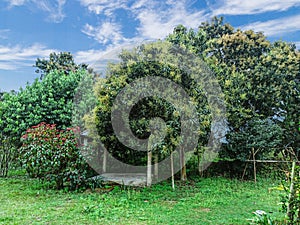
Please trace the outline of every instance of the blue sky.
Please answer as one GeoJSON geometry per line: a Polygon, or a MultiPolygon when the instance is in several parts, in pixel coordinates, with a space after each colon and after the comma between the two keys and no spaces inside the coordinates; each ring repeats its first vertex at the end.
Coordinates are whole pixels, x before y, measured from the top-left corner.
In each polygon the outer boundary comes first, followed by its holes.
{"type": "Polygon", "coordinates": [[[100,70],[104,66],[100,64],[115,58],[115,53],[121,48],[145,41],[161,39],[171,32],[176,25],[181,24],[191,28],[196,28],[204,21],[210,20],[212,16],[224,16],[225,20],[236,28],[249,29],[256,31],[264,31],[270,41],[281,40],[292,42],[300,49],[300,0],[294,0],[183,0],[179,1],[171,0],[162,1],[158,0],[0,0],[0,91],[17,90],[27,82],[31,82],[40,75],[35,74],[33,64],[37,58],[47,58],[51,52],[70,51],[74,56],[77,63],[85,62],[100,70]]]}

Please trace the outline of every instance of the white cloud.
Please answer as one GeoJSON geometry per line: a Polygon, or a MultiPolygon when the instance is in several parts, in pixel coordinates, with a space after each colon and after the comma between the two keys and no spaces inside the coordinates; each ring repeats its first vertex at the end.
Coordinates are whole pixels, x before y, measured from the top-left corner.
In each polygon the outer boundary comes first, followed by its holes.
{"type": "Polygon", "coordinates": [[[118,61],[118,59],[117,55],[113,55],[108,53],[112,50],[111,49],[103,50],[98,50],[92,49],[90,50],[84,51],[80,51],[76,53],[75,53],[74,57],[76,62],[85,63],[87,64],[96,71],[100,73],[105,74],[108,61],[109,62],[114,62],[118,61]]]}
{"type": "Polygon", "coordinates": [[[131,41],[126,43],[120,44],[113,46],[112,45],[108,47],[104,50],[98,50],[92,49],[85,51],[81,51],[77,52],[74,54],[74,58],[77,63],[85,63],[87,64],[98,72],[100,72],[105,75],[106,69],[107,69],[107,65],[109,62],[111,63],[120,61],[119,56],[122,50],[127,49],[132,49],[136,46],[142,43],[139,39],[132,39],[131,41]]]}
{"type": "Polygon", "coordinates": [[[133,10],[134,9],[138,9],[143,7],[147,5],[148,2],[148,5],[150,1],[148,0],[139,0],[135,2],[134,2],[130,8],[133,10]]]}
{"type": "Polygon", "coordinates": [[[25,5],[29,7],[34,6],[43,11],[49,14],[47,19],[51,22],[59,23],[62,22],[65,17],[65,15],[63,11],[64,6],[67,0],[19,0],[6,0],[9,4],[9,8],[25,5]]]}
{"type": "Polygon", "coordinates": [[[0,70],[16,70],[17,68],[17,66],[12,64],[13,63],[10,63],[3,61],[0,60],[0,70]]]}
{"type": "Polygon", "coordinates": [[[293,43],[295,44],[297,49],[300,51],[300,41],[298,42],[293,43]]]}
{"type": "Polygon", "coordinates": [[[137,28],[141,36],[146,38],[155,39],[159,39],[163,38],[167,35],[173,31],[174,27],[180,24],[193,28],[199,27],[199,24],[207,19],[204,10],[194,11],[189,11],[186,6],[188,1],[167,1],[168,5],[166,5],[159,7],[155,4],[151,7],[144,8],[136,10],[137,18],[140,22],[140,26],[137,28]]]}
{"type": "Polygon", "coordinates": [[[0,39],[5,39],[9,38],[7,37],[9,32],[11,31],[8,29],[0,29],[0,39]]]}
{"type": "Polygon", "coordinates": [[[80,3],[84,6],[88,8],[88,10],[96,14],[100,14],[103,13],[107,16],[111,16],[116,9],[125,8],[125,9],[128,8],[127,5],[128,1],[126,0],[113,0],[115,1],[109,0],[80,0],[80,3]]]}
{"type": "Polygon", "coordinates": [[[107,44],[109,43],[114,45],[124,40],[124,38],[121,31],[121,27],[119,24],[111,22],[105,22],[98,26],[93,26],[89,24],[86,24],[82,30],[82,32],[98,41],[99,43],[103,44],[107,44]]]}
{"type": "Polygon", "coordinates": [[[66,2],[66,0],[56,0],[56,2],[44,0],[43,1],[39,0],[33,0],[33,1],[37,6],[37,7],[46,12],[49,13],[48,20],[52,22],[58,23],[62,22],[65,16],[64,11],[63,13],[63,8],[66,2]]]}
{"type": "Polygon", "coordinates": [[[238,15],[255,14],[267,12],[272,11],[284,11],[292,7],[298,6],[300,5],[300,1],[298,0],[288,0],[284,1],[280,0],[253,0],[249,1],[241,0],[224,0],[220,1],[216,1],[219,3],[215,3],[211,4],[210,1],[206,1],[212,11],[214,15],[238,15]]]}
{"type": "Polygon", "coordinates": [[[25,4],[26,0],[7,0],[5,1],[9,3],[9,7],[20,6],[24,4],[25,4]]]}
{"type": "Polygon", "coordinates": [[[34,44],[34,45],[27,47],[22,47],[18,45],[13,47],[1,46],[0,44],[0,69],[5,70],[16,70],[22,67],[27,66],[32,66],[37,58],[39,58],[48,57],[51,52],[56,52],[57,50],[52,49],[48,49],[44,46],[39,44],[34,44]]]}
{"type": "Polygon", "coordinates": [[[241,29],[246,30],[251,29],[257,31],[261,31],[268,36],[278,36],[283,34],[287,35],[286,34],[298,31],[300,30],[300,15],[296,15],[296,16],[285,17],[283,18],[261,22],[257,22],[249,24],[245,26],[241,27],[241,29]]]}
{"type": "MultiPolygon", "coordinates": [[[[105,0],[80,0],[81,4],[86,7],[93,13],[106,15],[111,21],[116,17],[115,12],[118,9],[125,9],[139,24],[136,29],[137,33],[136,37],[147,39],[161,39],[173,31],[175,26],[181,24],[185,25],[189,27],[195,28],[202,22],[206,20],[208,16],[205,14],[204,10],[191,10],[187,7],[194,3],[190,0],[177,1],[173,0],[164,1],[154,0],[143,0],[131,1],[119,0],[115,1],[105,0]]],[[[122,27],[118,24],[114,22],[105,22],[98,27],[93,27],[87,23],[82,31],[86,34],[94,38],[98,41],[103,44],[111,42],[114,43],[118,43],[130,40],[122,36],[122,27]]]]}

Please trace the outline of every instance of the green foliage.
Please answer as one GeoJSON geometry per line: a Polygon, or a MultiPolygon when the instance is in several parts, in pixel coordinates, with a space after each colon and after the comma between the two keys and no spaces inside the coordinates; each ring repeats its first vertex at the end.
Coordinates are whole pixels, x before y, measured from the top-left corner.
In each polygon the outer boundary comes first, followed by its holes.
{"type": "Polygon", "coordinates": [[[182,25],[177,25],[179,26],[175,27],[173,33],[168,36],[167,40],[176,45],[184,46],[201,57],[203,57],[202,52],[205,50],[206,46],[207,37],[206,33],[202,30],[197,31],[196,33],[193,29],[187,30],[187,28],[182,25]]]}
{"type": "Polygon", "coordinates": [[[0,132],[0,176],[6,177],[12,164],[17,157],[16,139],[12,137],[8,137],[4,135],[0,132]]]}
{"type": "Polygon", "coordinates": [[[0,91],[0,101],[1,101],[5,92],[0,91]]]}
{"type": "MultiPolygon", "coordinates": [[[[216,75],[223,92],[225,96],[228,122],[231,133],[228,138],[239,139],[247,128],[250,121],[254,119],[265,120],[274,120],[284,131],[282,138],[281,146],[290,146],[299,152],[300,135],[297,125],[299,121],[300,83],[299,79],[300,75],[300,53],[295,49],[295,45],[280,41],[271,44],[261,32],[257,33],[251,30],[244,31],[236,30],[229,24],[224,24],[223,19],[214,17],[211,22],[202,23],[196,31],[188,30],[181,25],[175,28],[173,33],[167,37],[167,41],[185,46],[193,51],[207,63],[216,75]]],[[[237,154],[248,155],[247,148],[243,148],[244,152],[240,152],[240,145],[235,145],[235,151],[237,154]]],[[[235,158],[240,156],[235,156],[229,152],[228,154],[235,158]]]]}
{"type": "MultiPolygon", "coordinates": [[[[121,61],[119,64],[111,65],[107,78],[98,83],[96,89],[97,91],[98,103],[95,114],[96,126],[101,140],[105,145],[108,150],[112,152],[114,156],[129,163],[142,164],[146,152],[131,150],[118,141],[112,129],[111,116],[112,106],[117,95],[124,87],[139,78],[143,78],[149,76],[157,76],[169,79],[182,87],[190,97],[197,111],[200,123],[199,136],[199,146],[207,142],[209,130],[209,126],[211,121],[210,112],[204,92],[201,86],[195,82],[187,72],[173,65],[161,62],[155,58],[157,54],[162,52],[171,44],[162,42],[140,46],[131,51],[125,51],[120,55],[121,61]],[[150,60],[152,56],[154,60],[150,60]]],[[[165,121],[167,134],[164,140],[160,143],[156,145],[154,151],[158,153],[163,157],[170,153],[180,143],[180,114],[172,104],[163,99],[156,97],[148,97],[141,100],[131,109],[129,117],[130,121],[130,127],[134,135],[140,139],[145,139],[149,137],[150,133],[150,126],[149,122],[152,118],[159,117],[165,121]]],[[[128,103],[132,100],[128,98],[128,103]]]]}
{"type": "Polygon", "coordinates": [[[281,197],[282,209],[281,207],[282,212],[286,213],[287,221],[288,219],[288,224],[292,225],[293,224],[298,224],[300,221],[300,166],[296,165],[294,169],[294,177],[292,180],[292,175],[288,176],[287,179],[282,182],[282,186],[285,193],[281,197]],[[292,189],[290,188],[291,186],[292,184],[292,189]]]}
{"type": "Polygon", "coordinates": [[[45,59],[42,59],[38,58],[35,63],[34,67],[36,67],[36,73],[41,73],[41,79],[51,72],[52,71],[57,70],[64,73],[66,75],[67,75],[71,72],[75,72],[79,70],[87,70],[88,65],[84,64],[81,64],[77,65],[74,61],[72,54],[69,52],[61,52],[57,54],[58,53],[52,52],[54,53],[50,53],[49,60],[45,59]]]}
{"type": "MultiPolygon", "coordinates": [[[[7,168],[3,170],[4,176],[7,172],[8,166],[10,162],[15,156],[16,150],[20,145],[20,138],[27,128],[40,123],[45,122],[49,124],[56,124],[57,128],[61,129],[65,129],[71,125],[72,119],[73,99],[79,82],[83,77],[88,76],[86,71],[76,71],[75,73],[71,72],[67,75],[56,70],[49,73],[44,79],[40,81],[36,79],[31,86],[28,83],[26,87],[18,92],[5,93],[0,104],[0,125],[1,145],[1,152],[0,156],[2,157],[1,168],[7,168]]],[[[20,159],[23,160],[23,155],[19,155],[20,159]]]]}
{"type": "Polygon", "coordinates": [[[72,111],[72,126],[76,126],[80,127],[81,131],[86,129],[85,122],[85,118],[90,117],[92,116],[94,108],[95,108],[97,101],[97,100],[94,89],[95,84],[102,78],[96,77],[95,78],[94,74],[88,73],[81,78],[75,91],[74,90],[74,95],[72,111]]]}
{"type": "Polygon", "coordinates": [[[82,70],[75,72],[71,72],[67,75],[59,71],[51,71],[44,79],[40,81],[37,78],[30,86],[29,84],[23,89],[16,93],[5,93],[2,100],[0,103],[0,129],[4,135],[11,137],[21,137],[28,127],[44,122],[51,124],[56,124],[58,128],[63,129],[70,126],[72,119],[72,107],[74,94],[79,82],[88,72],[82,70]]]}
{"type": "Polygon", "coordinates": [[[36,177],[44,181],[54,182],[57,189],[67,188],[72,190],[78,188],[83,185],[87,177],[89,170],[88,166],[81,155],[76,136],[80,131],[74,128],[69,128],[65,130],[58,130],[54,124],[41,123],[28,129],[22,139],[23,144],[20,150],[22,163],[31,177],[36,177]]]}
{"type": "Polygon", "coordinates": [[[244,128],[238,131],[233,131],[228,134],[227,154],[232,158],[241,160],[245,160],[250,158],[248,157],[252,155],[252,149],[256,152],[255,157],[257,159],[262,159],[268,157],[272,153],[277,151],[281,145],[283,133],[282,128],[271,120],[251,119],[244,128]]]}
{"type": "Polygon", "coordinates": [[[295,46],[281,41],[279,41],[274,43],[270,53],[265,60],[265,64],[271,69],[267,72],[271,74],[273,73],[275,77],[279,77],[277,83],[280,83],[279,88],[281,93],[280,97],[278,97],[276,102],[280,105],[280,109],[278,114],[282,116],[284,119],[282,123],[282,126],[285,131],[284,133],[283,144],[286,146],[292,147],[296,152],[299,156],[300,146],[300,134],[297,123],[299,122],[300,103],[300,52],[296,50],[295,46]]]}
{"type": "Polygon", "coordinates": [[[210,22],[202,22],[200,26],[199,25],[199,30],[203,30],[207,35],[208,40],[215,39],[219,38],[225,35],[229,35],[234,33],[234,28],[229,24],[228,23],[224,24],[224,18],[222,17],[213,17],[210,22]]]}
{"type": "Polygon", "coordinates": [[[261,210],[256,210],[254,213],[255,217],[252,219],[250,219],[251,223],[249,224],[262,225],[275,225],[275,223],[270,216],[270,215],[265,212],[261,210]]]}

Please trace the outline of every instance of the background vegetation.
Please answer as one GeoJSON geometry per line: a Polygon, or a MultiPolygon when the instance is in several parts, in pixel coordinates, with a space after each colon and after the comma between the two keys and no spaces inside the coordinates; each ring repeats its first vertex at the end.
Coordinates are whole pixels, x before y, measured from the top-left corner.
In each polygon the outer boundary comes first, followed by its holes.
{"type": "MultiPolygon", "coordinates": [[[[191,74],[167,64],[155,61],[144,61],[142,57],[157,49],[151,44],[142,45],[131,51],[125,51],[120,55],[121,63],[109,65],[108,77],[102,78],[85,64],[75,64],[71,53],[52,53],[49,59],[37,59],[35,66],[42,77],[20,90],[0,94],[0,176],[8,177],[10,169],[25,169],[30,177],[35,177],[44,182],[42,187],[33,179],[15,178],[1,178],[0,182],[3,202],[0,217],[0,222],[13,224],[34,222],[45,223],[51,220],[56,221],[57,212],[66,207],[70,210],[63,219],[68,223],[74,222],[81,215],[83,224],[97,221],[103,223],[145,224],[170,222],[175,224],[186,223],[215,224],[244,224],[250,213],[258,208],[274,212],[274,218],[282,220],[282,214],[277,213],[278,191],[267,193],[267,188],[282,190],[283,211],[287,213],[287,223],[294,224],[299,222],[299,170],[298,166],[300,147],[299,116],[300,106],[300,53],[293,44],[281,41],[269,42],[264,34],[251,31],[236,30],[229,24],[224,24],[222,18],[214,18],[209,22],[201,23],[196,31],[180,25],[174,28],[174,32],[167,36],[164,42],[187,49],[204,61],[216,76],[224,94],[227,111],[228,132],[218,159],[205,173],[199,173],[197,164],[201,159],[205,144],[210,134],[210,109],[207,103],[203,89],[191,80],[191,74]],[[50,188],[80,190],[87,187],[86,182],[94,173],[82,159],[73,135],[72,118],[76,125],[85,130],[88,123],[96,123],[97,133],[110,152],[123,161],[140,165],[146,163],[146,156],[132,151],[124,146],[115,138],[109,118],[113,101],[120,90],[126,85],[138,78],[147,76],[163,76],[181,85],[192,98],[196,106],[200,125],[198,146],[194,157],[187,165],[187,172],[196,182],[179,188],[175,193],[160,185],[147,189],[137,189],[119,190],[115,187],[113,192],[97,194],[62,193],[53,191],[43,191],[45,187],[50,188]],[[201,180],[199,176],[214,177],[221,174],[239,179],[246,174],[252,179],[252,168],[248,161],[255,151],[255,159],[296,162],[292,170],[291,163],[258,166],[259,177],[272,170],[274,185],[262,180],[257,184],[219,178],[201,180]],[[72,117],[74,95],[85,85],[95,85],[96,102],[91,98],[92,90],[80,96],[97,106],[86,111],[78,111],[77,118],[72,117]],[[31,214],[27,214],[29,203],[34,208],[31,214]],[[85,114],[86,125],[80,120],[85,114]],[[82,86],[78,85],[82,80],[87,80],[82,86]],[[59,200],[62,195],[66,196],[63,201],[59,200]],[[238,198],[245,201],[237,203],[238,198]],[[284,170],[287,177],[282,176],[284,170]],[[20,207],[22,200],[24,205],[20,207]]],[[[178,144],[179,126],[179,118],[171,104],[157,98],[147,98],[137,104],[130,114],[132,131],[138,138],[147,138],[149,134],[149,120],[153,117],[162,117],[166,122],[168,130],[167,138],[153,150],[163,158],[178,144]]],[[[258,224],[271,224],[268,215],[258,213],[256,219],[266,221],[258,224]]],[[[80,107],[85,108],[83,102],[80,107]]]]}

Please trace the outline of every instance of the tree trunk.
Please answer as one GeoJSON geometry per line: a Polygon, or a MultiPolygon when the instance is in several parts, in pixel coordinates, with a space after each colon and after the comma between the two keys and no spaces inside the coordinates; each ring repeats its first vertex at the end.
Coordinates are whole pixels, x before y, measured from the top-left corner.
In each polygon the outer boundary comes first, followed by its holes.
{"type": "Polygon", "coordinates": [[[102,169],[103,173],[106,173],[107,171],[107,154],[108,154],[106,149],[104,149],[103,156],[103,160],[102,169]]]}
{"type": "Polygon", "coordinates": [[[199,153],[198,152],[197,158],[198,164],[198,168],[199,176],[202,177],[203,177],[203,170],[201,164],[201,157],[199,153]]]}
{"type": "Polygon", "coordinates": [[[155,154],[154,159],[155,163],[154,161],[155,164],[154,165],[154,175],[156,180],[158,180],[158,154],[155,154]]]}
{"type": "Polygon", "coordinates": [[[185,153],[183,149],[181,147],[180,150],[180,158],[181,174],[181,181],[186,181],[187,179],[186,169],[185,160],[185,153]]]}
{"type": "Polygon", "coordinates": [[[172,185],[172,189],[175,190],[175,186],[174,175],[174,170],[173,157],[173,153],[172,151],[170,156],[172,157],[170,157],[171,161],[170,164],[171,162],[171,171],[172,185]]]}
{"type": "Polygon", "coordinates": [[[257,182],[256,175],[256,165],[255,154],[257,153],[254,152],[254,148],[252,148],[253,160],[253,168],[254,172],[253,170],[254,174],[254,178],[255,184],[257,182]]]}
{"type": "Polygon", "coordinates": [[[292,224],[294,219],[294,214],[293,210],[295,198],[294,182],[295,170],[296,163],[294,160],[292,164],[291,179],[290,190],[288,198],[287,215],[289,219],[289,220],[292,224]]]}
{"type": "Polygon", "coordinates": [[[147,160],[147,186],[151,186],[152,180],[152,164],[151,166],[152,162],[151,164],[152,160],[152,152],[151,150],[149,151],[148,149],[147,160]]]}

